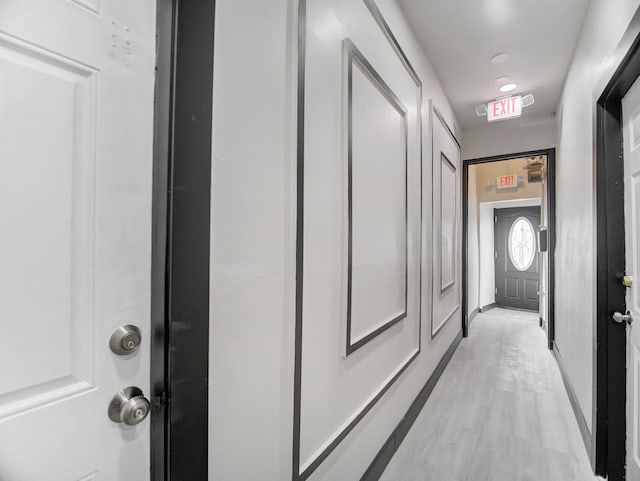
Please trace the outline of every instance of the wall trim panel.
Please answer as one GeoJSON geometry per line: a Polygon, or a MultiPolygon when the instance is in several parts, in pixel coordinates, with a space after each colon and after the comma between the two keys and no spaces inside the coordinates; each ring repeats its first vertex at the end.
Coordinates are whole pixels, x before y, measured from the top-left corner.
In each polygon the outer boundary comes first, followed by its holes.
{"type": "Polygon", "coordinates": [[[408,187],[407,183],[408,161],[408,139],[407,110],[401,101],[352,41],[348,38],[343,41],[343,47],[347,56],[347,130],[348,186],[348,248],[346,348],[346,354],[349,355],[407,317],[409,236],[408,227],[408,187]],[[355,63],[369,79],[373,85],[402,117],[404,150],[404,254],[405,258],[404,267],[404,306],[402,312],[379,324],[379,326],[358,339],[354,341],[352,335],[353,287],[353,173],[353,67],[355,63]]]}
{"type": "MultiPolygon", "coordinates": [[[[443,190],[443,179],[442,167],[447,166],[453,172],[454,178],[454,205],[453,209],[454,214],[453,225],[453,248],[456,249],[457,245],[457,223],[456,225],[457,203],[458,200],[456,194],[457,168],[447,157],[444,152],[440,152],[440,159],[441,163],[440,170],[440,219],[441,223],[440,227],[442,231],[443,204],[444,204],[442,196],[443,190]]],[[[457,266],[455,253],[452,253],[452,264],[453,278],[445,283],[443,273],[443,261],[442,245],[440,245],[440,292],[441,294],[453,287],[456,283],[456,270],[457,266]]]]}
{"type": "MultiPolygon", "coordinates": [[[[301,398],[302,364],[304,239],[304,205],[305,113],[305,74],[306,52],[306,0],[299,0],[298,6],[297,105],[297,138],[296,163],[297,167],[296,196],[297,201],[296,212],[296,246],[295,327],[293,436],[292,463],[292,481],[303,481],[308,479],[311,475],[368,413],[420,354],[422,349],[422,295],[420,295],[418,327],[418,348],[387,382],[320,453],[302,470],[300,464],[301,438],[301,398]]],[[[363,0],[375,20],[416,85],[418,113],[422,111],[422,83],[384,18],[375,4],[374,0],[363,0]]],[[[422,139],[422,116],[418,115],[419,152],[421,176],[422,172],[423,144],[422,139]]],[[[419,278],[418,293],[422,292],[422,274],[419,278]]],[[[420,217],[422,220],[422,190],[420,196],[420,217]]],[[[422,250],[420,249],[420,265],[422,265],[422,250]]]]}
{"type": "Polygon", "coordinates": [[[459,235],[460,228],[459,224],[458,197],[457,191],[460,187],[460,180],[458,176],[458,167],[439,149],[440,164],[438,177],[439,181],[438,193],[439,199],[437,208],[440,214],[438,230],[435,225],[436,199],[436,191],[434,184],[436,178],[435,171],[436,161],[435,148],[435,121],[434,117],[438,119],[445,132],[451,139],[458,153],[458,165],[461,165],[460,144],[454,133],[437,107],[430,101],[431,121],[431,147],[433,152],[432,173],[432,220],[432,233],[433,238],[432,261],[432,266],[437,265],[433,257],[436,251],[440,250],[439,265],[439,287],[436,292],[436,276],[435,269],[431,270],[432,285],[430,290],[431,306],[431,340],[436,337],[460,308],[460,295],[457,296],[457,300],[453,306],[436,325],[436,293],[442,296],[452,296],[450,288],[455,287],[457,278],[460,274],[456,260],[458,250],[461,246],[459,235]],[[454,212],[453,247],[452,261],[453,265],[453,282],[443,285],[442,268],[442,168],[445,164],[453,168],[455,175],[455,187],[456,191],[454,212]]]}

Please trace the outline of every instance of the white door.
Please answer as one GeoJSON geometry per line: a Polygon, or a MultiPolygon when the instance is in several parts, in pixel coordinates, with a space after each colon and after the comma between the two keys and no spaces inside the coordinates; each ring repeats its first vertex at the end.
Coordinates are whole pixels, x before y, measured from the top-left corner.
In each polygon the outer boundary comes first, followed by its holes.
{"type": "Polygon", "coordinates": [[[625,214],[626,274],[634,277],[633,288],[627,289],[626,304],[635,322],[627,327],[627,406],[626,410],[627,426],[627,480],[640,480],[640,342],[640,252],[640,84],[637,80],[623,100],[623,114],[625,214]]]}
{"type": "Polygon", "coordinates": [[[118,389],[137,385],[149,396],[149,327],[155,2],[122,0],[1,0],[0,5],[0,481],[143,481],[149,479],[149,419],[131,428],[111,421],[107,414],[108,404],[118,389]],[[142,330],[142,345],[136,353],[121,357],[111,352],[108,338],[118,326],[131,323],[142,330]]]}

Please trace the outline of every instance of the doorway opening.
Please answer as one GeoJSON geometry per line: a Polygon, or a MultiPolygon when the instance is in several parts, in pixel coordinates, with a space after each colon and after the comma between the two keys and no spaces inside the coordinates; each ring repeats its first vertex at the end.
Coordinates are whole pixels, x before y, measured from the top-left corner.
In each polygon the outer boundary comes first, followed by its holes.
{"type": "Polygon", "coordinates": [[[463,330],[467,337],[470,323],[477,314],[497,306],[539,312],[540,326],[546,331],[549,349],[553,348],[553,258],[555,215],[555,149],[548,149],[464,161],[463,174],[463,330]]]}

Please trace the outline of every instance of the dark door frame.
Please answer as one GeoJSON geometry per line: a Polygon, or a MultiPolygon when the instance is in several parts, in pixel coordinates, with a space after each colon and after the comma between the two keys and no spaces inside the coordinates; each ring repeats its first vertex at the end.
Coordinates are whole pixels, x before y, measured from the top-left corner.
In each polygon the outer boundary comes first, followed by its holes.
{"type": "Polygon", "coordinates": [[[596,155],[595,168],[597,247],[597,320],[596,325],[594,398],[595,406],[595,473],[607,477],[611,481],[625,480],[626,441],[626,328],[611,321],[612,312],[626,310],[625,291],[618,276],[625,270],[624,190],[623,141],[622,98],[640,75],[640,35],[635,40],[598,100],[596,106],[596,155]]]}
{"type": "Polygon", "coordinates": [[[206,480],[208,476],[208,409],[210,225],[213,76],[215,0],[186,1],[180,0],[157,0],[157,45],[154,126],[152,269],[151,278],[151,369],[151,480],[156,481],[185,480],[206,480]]]}
{"type": "Polygon", "coordinates": [[[468,172],[469,166],[541,155],[547,155],[547,174],[548,224],[548,252],[549,262],[548,311],[547,315],[548,329],[548,343],[549,349],[553,349],[554,331],[555,281],[555,262],[554,255],[555,249],[556,215],[555,209],[556,205],[556,182],[555,175],[556,171],[555,148],[550,148],[531,151],[479,158],[463,161],[463,209],[462,282],[462,324],[464,337],[468,337],[469,323],[469,314],[467,306],[467,291],[468,287],[467,270],[468,228],[468,172]]]}

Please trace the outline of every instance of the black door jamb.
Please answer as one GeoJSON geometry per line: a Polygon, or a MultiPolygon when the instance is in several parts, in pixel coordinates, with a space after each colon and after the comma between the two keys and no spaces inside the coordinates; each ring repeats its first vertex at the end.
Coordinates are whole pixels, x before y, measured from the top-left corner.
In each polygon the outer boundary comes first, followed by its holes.
{"type": "Polygon", "coordinates": [[[469,185],[468,168],[472,165],[543,155],[547,156],[547,174],[548,224],[549,285],[548,300],[548,343],[549,349],[553,349],[554,331],[555,293],[555,261],[554,257],[555,247],[556,216],[555,207],[556,202],[555,157],[555,148],[546,149],[487,157],[463,161],[463,234],[462,263],[462,313],[463,333],[464,337],[468,337],[469,321],[469,314],[467,306],[467,269],[468,229],[468,189],[469,185]]]}
{"type": "Polygon", "coordinates": [[[618,277],[625,269],[624,187],[623,180],[622,98],[640,75],[640,37],[638,37],[605,88],[596,105],[596,164],[595,169],[597,240],[597,311],[594,385],[595,417],[595,466],[596,474],[607,477],[611,481],[625,480],[626,439],[626,333],[624,325],[619,325],[610,321],[613,312],[625,310],[625,290],[618,277]]]}
{"type": "Polygon", "coordinates": [[[156,481],[185,480],[206,480],[208,476],[208,382],[209,342],[209,273],[212,114],[215,0],[194,1],[172,0],[157,0],[157,45],[154,126],[152,266],[151,299],[151,395],[151,480],[156,481]]]}

